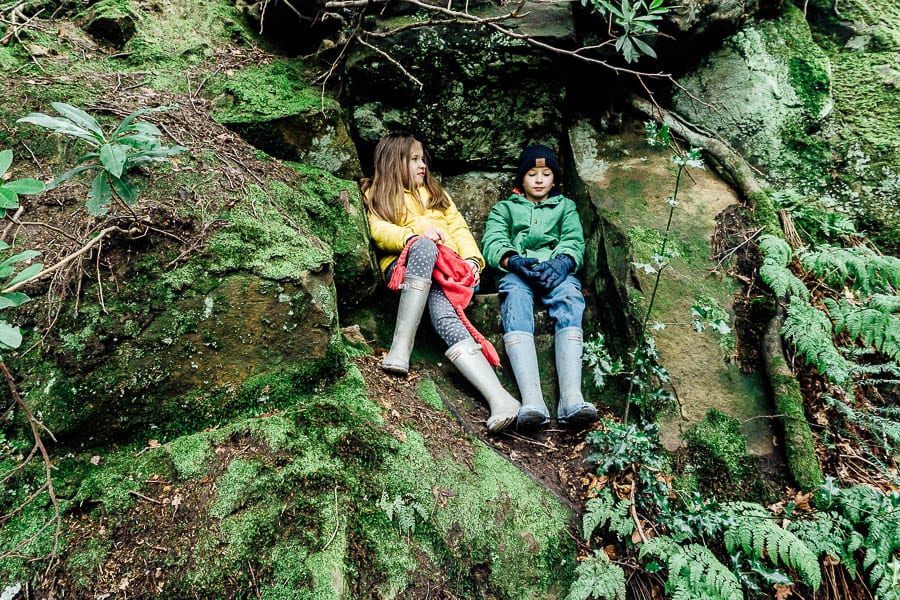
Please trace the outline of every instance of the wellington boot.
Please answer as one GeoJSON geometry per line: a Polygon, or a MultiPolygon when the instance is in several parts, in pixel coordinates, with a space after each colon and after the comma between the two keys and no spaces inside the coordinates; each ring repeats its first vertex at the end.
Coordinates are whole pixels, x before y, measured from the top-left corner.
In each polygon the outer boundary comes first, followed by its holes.
{"type": "Polygon", "coordinates": [[[560,397],[557,413],[557,420],[560,425],[578,427],[591,423],[597,419],[597,412],[594,405],[585,401],[581,393],[582,370],[583,331],[580,327],[568,327],[557,332],[555,336],[555,357],[560,389],[560,397]]]}
{"type": "Polygon", "coordinates": [[[522,400],[522,406],[518,413],[517,420],[517,428],[522,430],[535,429],[545,426],[550,422],[549,411],[544,400],[541,387],[537,356],[533,334],[522,331],[507,332],[503,337],[505,347],[519,390],[522,400]]]}
{"type": "Polygon", "coordinates": [[[410,275],[406,275],[401,288],[400,299],[394,333],[390,350],[381,363],[381,367],[384,371],[398,375],[407,375],[409,368],[409,359],[414,343],[415,337],[427,300],[431,284],[431,280],[410,275]]]}
{"type": "Polygon", "coordinates": [[[488,403],[491,414],[487,421],[487,426],[490,432],[497,432],[506,428],[515,421],[521,404],[505,390],[498,379],[495,372],[483,354],[480,344],[470,337],[453,345],[446,351],[445,355],[456,367],[460,372],[482,395],[488,403]]]}

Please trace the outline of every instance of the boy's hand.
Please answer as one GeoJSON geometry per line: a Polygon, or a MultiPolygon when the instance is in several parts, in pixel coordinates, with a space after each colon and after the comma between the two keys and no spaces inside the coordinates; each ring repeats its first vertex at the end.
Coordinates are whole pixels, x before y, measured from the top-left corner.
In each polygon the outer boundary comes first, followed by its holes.
{"type": "Polygon", "coordinates": [[[538,263],[537,259],[533,258],[524,258],[517,254],[510,256],[507,260],[506,268],[511,272],[519,276],[522,280],[531,285],[539,285],[539,275],[532,267],[538,263]]]}
{"type": "Polygon", "coordinates": [[[568,254],[560,254],[550,260],[538,264],[533,267],[534,272],[538,273],[539,283],[545,290],[550,291],[562,283],[570,273],[574,270],[575,264],[574,260],[568,254]]]}

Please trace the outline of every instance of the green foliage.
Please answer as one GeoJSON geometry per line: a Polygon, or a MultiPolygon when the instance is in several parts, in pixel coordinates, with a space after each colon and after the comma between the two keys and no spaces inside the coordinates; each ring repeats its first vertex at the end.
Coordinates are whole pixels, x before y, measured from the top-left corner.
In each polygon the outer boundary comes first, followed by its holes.
{"type": "Polygon", "coordinates": [[[897,309],[893,302],[884,300],[891,298],[883,295],[879,295],[879,300],[865,306],[859,306],[845,299],[837,302],[829,298],[822,299],[834,321],[835,333],[839,334],[845,331],[854,338],[858,338],[891,359],[900,360],[900,318],[882,309],[887,308],[897,309]]]}
{"type": "Polygon", "coordinates": [[[841,355],[834,344],[832,323],[825,313],[794,295],[789,305],[784,325],[781,330],[782,337],[795,345],[799,353],[823,375],[833,382],[842,385],[848,381],[851,371],[851,363],[841,355]]]}
{"type": "Polygon", "coordinates": [[[727,504],[726,509],[735,520],[735,524],[724,533],[725,546],[730,553],[740,549],[753,559],[762,559],[768,557],[776,566],[780,563],[796,570],[804,583],[817,590],[821,582],[821,572],[816,554],[791,532],[777,525],[771,514],[762,505],[746,502],[738,502],[727,504]]]}
{"type": "Polygon", "coordinates": [[[855,575],[857,568],[857,564],[854,554],[864,544],[864,537],[854,529],[851,523],[844,517],[839,514],[824,512],[813,514],[810,518],[792,521],[788,526],[788,530],[794,534],[813,552],[819,557],[828,556],[839,560],[848,570],[851,575],[855,575]]]}
{"type": "MultiPolygon", "coordinates": [[[[864,553],[862,567],[869,571],[869,583],[876,598],[887,600],[897,600],[900,596],[900,525],[900,493],[892,492],[888,495],[866,485],[858,485],[843,489],[837,487],[830,477],[816,495],[817,506],[844,517],[864,539],[861,547],[864,553]]],[[[857,541],[850,533],[845,542],[849,546],[857,541]]]]}
{"type": "Polygon", "coordinates": [[[800,258],[803,266],[820,277],[828,284],[839,289],[848,286],[865,294],[900,290],[900,259],[892,256],[881,255],[866,247],[861,246],[846,248],[825,245],[813,252],[804,253],[800,258]]]}
{"type": "Polygon", "coordinates": [[[584,539],[588,541],[597,528],[609,523],[609,529],[623,538],[630,537],[634,529],[634,523],[630,516],[629,511],[631,504],[628,500],[615,501],[609,487],[605,487],[596,497],[588,499],[585,506],[585,512],[582,518],[584,539]]]}
{"type": "Polygon", "coordinates": [[[42,193],[45,189],[44,183],[32,178],[25,178],[8,181],[4,181],[4,176],[12,163],[13,155],[12,150],[4,150],[0,152],[0,218],[4,218],[8,210],[19,208],[18,195],[28,195],[42,193]]]}
{"type": "Polygon", "coordinates": [[[585,342],[583,348],[583,359],[592,375],[594,383],[597,389],[601,390],[605,387],[607,377],[618,375],[623,371],[623,364],[621,359],[613,359],[605,345],[605,337],[601,334],[597,334],[595,338],[585,342]]]}
{"type": "MultiPolygon", "coordinates": [[[[41,271],[44,266],[40,263],[34,263],[15,273],[18,263],[30,260],[41,254],[34,250],[26,250],[6,258],[0,265],[0,289],[0,310],[17,307],[30,300],[26,294],[16,291],[8,291],[12,286],[28,280],[41,271]]],[[[13,350],[19,347],[22,341],[22,335],[19,327],[4,320],[0,320],[0,351],[13,350]]],[[[9,245],[0,240],[0,252],[9,249],[9,245]]],[[[0,356],[0,362],[4,361],[0,356]]]]}
{"type": "Polygon", "coordinates": [[[840,210],[833,200],[804,198],[794,190],[788,189],[771,192],[771,199],[776,209],[789,211],[794,226],[805,233],[808,242],[816,242],[831,239],[845,238],[857,234],[856,228],[851,218],[840,210]]]}
{"type": "Polygon", "coordinates": [[[377,505],[383,510],[390,521],[396,521],[400,534],[408,536],[415,532],[417,515],[423,521],[427,521],[429,517],[427,509],[415,499],[410,499],[406,500],[399,494],[390,499],[386,491],[384,491],[377,505]]]}
{"type": "Polygon", "coordinates": [[[594,10],[610,21],[611,28],[617,31],[615,38],[615,48],[617,52],[621,53],[628,63],[636,62],[644,55],[654,58],[658,57],[653,49],[643,38],[654,37],[658,32],[658,23],[669,11],[669,7],[664,5],[664,0],[634,0],[615,0],[611,2],[604,0],[581,0],[583,6],[591,5],[594,10]]]}
{"type": "Polygon", "coordinates": [[[763,263],[760,267],[759,272],[761,278],[773,291],[777,297],[783,297],[788,294],[794,295],[809,300],[809,292],[804,283],[787,268],[792,259],[792,250],[786,241],[773,235],[766,234],[759,238],[759,247],[764,256],[763,263]]]}
{"type": "Polygon", "coordinates": [[[163,161],[186,150],[183,146],[163,146],[159,138],[162,134],[158,128],[149,122],[135,120],[142,115],[174,108],[169,106],[144,109],[133,112],[122,120],[111,133],[105,133],[95,118],[75,106],[55,101],[51,106],[60,114],[59,118],[41,113],[31,113],[16,122],[34,124],[59,134],[82,140],[95,150],[85,154],[75,162],[78,166],[56,177],[50,185],[50,189],[80,173],[88,171],[98,171],[91,183],[91,190],[86,206],[91,215],[98,216],[108,213],[110,203],[114,198],[124,202],[129,207],[135,204],[137,197],[137,190],[128,176],[129,169],[142,163],[163,161]]]}
{"type": "Polygon", "coordinates": [[[604,551],[600,550],[594,552],[593,556],[588,557],[577,566],[575,570],[577,577],[570,588],[565,600],[587,600],[592,598],[600,600],[626,600],[626,586],[624,572],[622,568],[612,563],[604,551]]]}
{"type": "Polygon", "coordinates": [[[665,562],[668,572],[666,587],[672,600],[693,600],[697,598],[707,598],[711,600],[743,600],[744,597],[740,583],[734,574],[716,558],[710,550],[704,546],[696,544],[679,545],[669,536],[659,536],[652,539],[641,547],[639,554],[640,558],[655,557],[665,562]]]}
{"type": "Polygon", "coordinates": [[[658,436],[659,426],[654,423],[648,423],[642,427],[636,424],[623,424],[603,418],[600,429],[589,432],[585,439],[596,451],[585,456],[585,461],[597,464],[598,472],[604,474],[610,472],[620,472],[632,464],[644,465],[654,470],[662,466],[662,459],[658,451],[658,436]]]}

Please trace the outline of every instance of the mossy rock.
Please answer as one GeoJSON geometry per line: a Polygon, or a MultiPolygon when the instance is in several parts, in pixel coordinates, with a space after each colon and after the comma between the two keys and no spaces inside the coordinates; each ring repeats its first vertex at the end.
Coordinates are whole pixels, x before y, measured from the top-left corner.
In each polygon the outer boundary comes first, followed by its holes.
{"type": "Polygon", "coordinates": [[[283,59],[214,78],[210,85],[210,94],[214,96],[214,117],[258,148],[277,158],[309,164],[348,179],[358,179],[361,175],[356,148],[350,136],[339,104],[307,83],[302,63],[283,59]]]}
{"type": "MultiPolygon", "coordinates": [[[[410,130],[425,142],[439,169],[494,169],[512,167],[521,150],[530,143],[543,142],[558,148],[559,132],[563,129],[564,69],[555,59],[537,51],[523,42],[485,28],[448,26],[439,28],[414,29],[397,35],[391,54],[408,72],[401,72],[394,63],[362,46],[353,47],[347,59],[346,74],[348,80],[346,104],[351,115],[352,127],[358,137],[361,156],[368,162],[377,140],[389,133],[410,130]],[[527,89],[527,94],[512,91],[527,89]]],[[[398,23],[388,21],[381,25],[386,29],[398,23]]]]}

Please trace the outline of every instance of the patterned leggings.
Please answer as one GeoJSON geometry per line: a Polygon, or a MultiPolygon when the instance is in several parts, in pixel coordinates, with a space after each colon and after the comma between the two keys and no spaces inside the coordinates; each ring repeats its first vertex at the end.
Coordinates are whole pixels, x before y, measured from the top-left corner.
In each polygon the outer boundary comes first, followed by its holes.
{"type": "MultiPolygon", "coordinates": [[[[427,304],[433,328],[449,347],[465,339],[472,337],[463,324],[449,300],[439,285],[432,280],[432,285],[430,289],[427,304]]],[[[406,274],[426,279],[431,279],[438,252],[436,244],[431,240],[421,237],[409,248],[407,255],[406,274]]],[[[389,281],[397,263],[396,261],[387,268],[385,275],[389,281]]]]}

